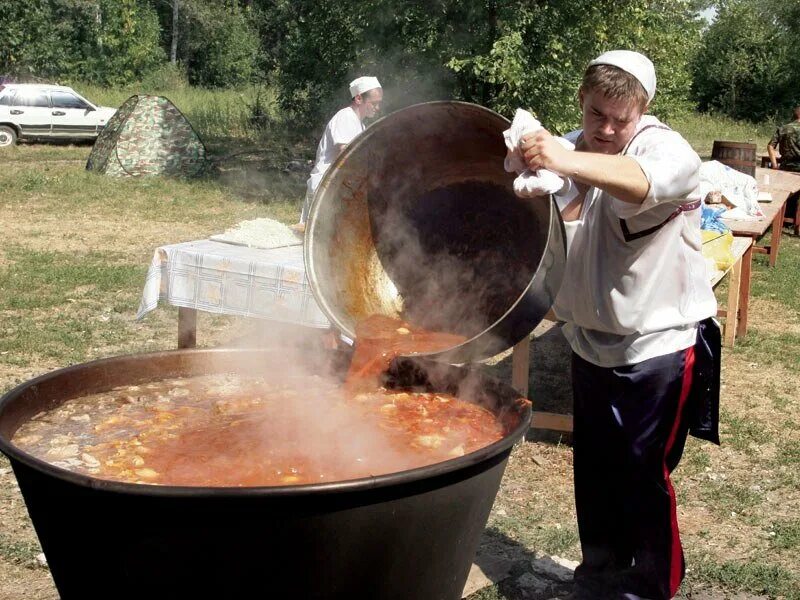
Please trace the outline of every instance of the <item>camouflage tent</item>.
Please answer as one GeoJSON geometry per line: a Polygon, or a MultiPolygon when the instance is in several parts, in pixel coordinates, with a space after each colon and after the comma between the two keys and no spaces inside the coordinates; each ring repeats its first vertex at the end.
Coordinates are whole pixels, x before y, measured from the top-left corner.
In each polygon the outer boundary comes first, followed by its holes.
{"type": "Polygon", "coordinates": [[[86,169],[114,176],[133,176],[162,175],[191,177],[199,174],[206,165],[206,151],[205,146],[184,115],[166,97],[141,95],[134,95],[127,99],[117,111],[97,138],[86,165],[86,169]]]}

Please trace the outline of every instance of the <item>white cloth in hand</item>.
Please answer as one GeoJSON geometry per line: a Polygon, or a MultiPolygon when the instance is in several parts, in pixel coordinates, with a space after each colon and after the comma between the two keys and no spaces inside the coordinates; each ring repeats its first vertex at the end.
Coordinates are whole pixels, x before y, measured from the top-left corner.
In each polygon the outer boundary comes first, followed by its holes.
{"type": "MultiPolygon", "coordinates": [[[[558,193],[565,185],[565,181],[557,174],[545,169],[540,169],[534,172],[528,169],[519,146],[522,140],[523,135],[536,132],[543,128],[540,122],[530,113],[522,109],[517,109],[510,128],[503,132],[507,153],[504,163],[504,167],[507,172],[514,172],[519,175],[515,180],[513,185],[515,193],[521,197],[530,197],[558,193]]],[[[568,150],[574,150],[574,145],[566,139],[557,137],[557,141],[568,150]]]]}

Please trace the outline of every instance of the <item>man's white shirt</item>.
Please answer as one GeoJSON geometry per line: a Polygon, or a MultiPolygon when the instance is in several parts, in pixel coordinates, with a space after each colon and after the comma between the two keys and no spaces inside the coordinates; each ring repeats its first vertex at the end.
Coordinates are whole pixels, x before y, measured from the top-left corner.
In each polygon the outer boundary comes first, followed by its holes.
{"type": "MultiPolygon", "coordinates": [[[[680,206],[699,199],[698,180],[699,157],[679,133],[667,129],[653,116],[643,116],[626,154],[638,162],[650,185],[648,195],[640,205],[624,202],[596,188],[589,188],[579,220],[565,223],[569,242],[565,276],[554,306],[555,315],[566,322],[563,331],[573,350],[584,359],[599,366],[610,367],[633,364],[652,358],[685,349],[695,344],[697,322],[716,314],[717,306],[701,251],[700,209],[686,211],[667,221],[680,206]],[[622,220],[630,235],[664,224],[654,232],[633,240],[624,234],[622,220]]],[[[576,143],[580,130],[565,136],[576,143]]]]}
{"type": "Polygon", "coordinates": [[[319,143],[316,154],[316,160],[307,183],[307,194],[300,222],[305,222],[313,195],[327,170],[338,156],[337,145],[347,145],[364,130],[364,125],[352,107],[348,106],[337,112],[328,123],[319,143]]]}

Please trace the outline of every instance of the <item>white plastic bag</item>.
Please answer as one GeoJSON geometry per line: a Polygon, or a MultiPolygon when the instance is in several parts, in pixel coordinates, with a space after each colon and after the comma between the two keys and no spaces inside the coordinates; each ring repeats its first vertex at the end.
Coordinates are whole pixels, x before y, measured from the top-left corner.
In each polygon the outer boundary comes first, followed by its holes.
{"type": "Polygon", "coordinates": [[[758,203],[758,188],[756,179],[717,161],[709,161],[701,164],[699,171],[699,191],[702,199],[712,192],[719,192],[742,213],[750,217],[762,217],[763,213],[758,203]]]}

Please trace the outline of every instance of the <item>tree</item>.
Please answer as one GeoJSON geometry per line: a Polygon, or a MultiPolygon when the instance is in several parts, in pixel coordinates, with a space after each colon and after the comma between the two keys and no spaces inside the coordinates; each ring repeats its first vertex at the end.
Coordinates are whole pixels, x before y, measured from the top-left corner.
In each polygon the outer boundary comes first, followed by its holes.
{"type": "Polygon", "coordinates": [[[172,6],[171,40],[170,51],[170,62],[174,65],[177,61],[178,30],[180,7],[180,0],[172,0],[171,4],[172,6]]]}
{"type": "Polygon", "coordinates": [[[718,110],[734,118],[758,121],[771,117],[791,103],[794,88],[800,83],[796,69],[792,66],[796,52],[793,43],[797,38],[797,20],[791,21],[791,2],[759,2],[752,0],[732,0],[720,3],[716,20],[707,31],[693,65],[693,89],[701,110],[718,110]]]}

